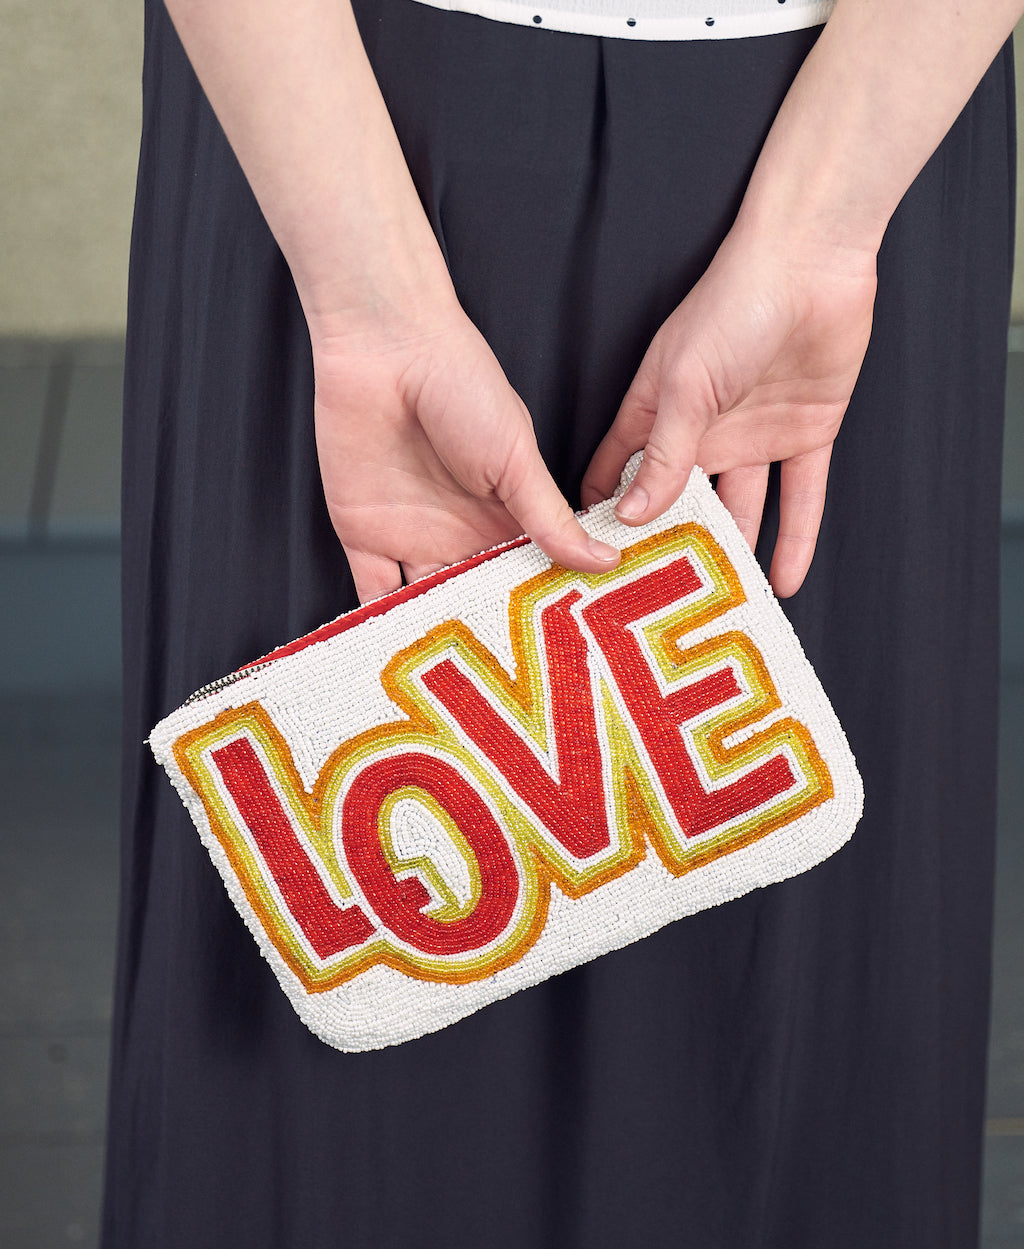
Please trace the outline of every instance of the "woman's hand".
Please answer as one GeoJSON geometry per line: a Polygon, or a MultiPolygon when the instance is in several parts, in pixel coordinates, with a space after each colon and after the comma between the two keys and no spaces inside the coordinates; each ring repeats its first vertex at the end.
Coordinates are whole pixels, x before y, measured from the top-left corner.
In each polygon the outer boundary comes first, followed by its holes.
{"type": "Polygon", "coordinates": [[[429,328],[380,326],[314,342],[316,437],[324,491],[331,519],[345,550],[361,602],[371,599],[427,574],[525,532],[556,562],[585,571],[607,571],[620,558],[616,549],[589,538],[551,478],[540,457],[530,417],[481,335],[457,308],[429,328]]]}
{"type": "Polygon", "coordinates": [[[955,119],[1023,11],[1022,0],[995,0],[979,9],[954,0],[840,0],[787,93],[760,154],[736,223],[705,275],[657,334],[609,434],[594,456],[584,491],[585,504],[611,493],[627,454],[646,446],[645,464],[617,512],[624,521],[652,520],[680,492],[693,462],[719,477],[718,492],[752,543],[759,529],[768,464],[782,461],[781,526],[769,578],[782,597],[797,591],[810,563],[821,518],[830,451],[858,375],[869,336],[875,286],[875,254],[897,204],[955,119]]]}
{"type": "Polygon", "coordinates": [[[630,525],[648,522],[665,510],[682,492],[694,463],[718,477],[718,493],[752,547],[759,531],[770,463],[782,461],[780,527],[769,577],[780,597],[796,593],[811,562],[824,504],[830,454],[864,357],[870,331],[875,287],[874,251],[785,249],[774,235],[766,242],[740,221],[727,238],[706,273],[657,333],[610,429],[596,452],[583,484],[584,505],[612,494],[628,456],[644,448],[644,459],[633,484],[618,506],[616,515],[630,525]]]}

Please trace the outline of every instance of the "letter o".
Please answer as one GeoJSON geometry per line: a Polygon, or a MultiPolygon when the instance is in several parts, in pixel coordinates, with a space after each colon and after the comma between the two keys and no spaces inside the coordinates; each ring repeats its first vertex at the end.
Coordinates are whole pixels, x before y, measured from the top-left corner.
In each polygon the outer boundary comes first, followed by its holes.
{"type": "Polygon", "coordinates": [[[381,923],[399,939],[430,956],[458,955],[484,948],[501,934],[514,914],[521,887],[520,874],[506,838],[483,798],[454,766],[435,756],[417,752],[404,752],[375,760],[362,769],[349,786],[341,812],[341,835],[348,866],[381,923]],[[481,884],[480,898],[470,914],[455,920],[438,920],[422,912],[430,897],[418,878],[396,878],[382,850],[379,822],[381,808],[392,792],[409,787],[423,790],[451,816],[478,862],[481,884]]]}

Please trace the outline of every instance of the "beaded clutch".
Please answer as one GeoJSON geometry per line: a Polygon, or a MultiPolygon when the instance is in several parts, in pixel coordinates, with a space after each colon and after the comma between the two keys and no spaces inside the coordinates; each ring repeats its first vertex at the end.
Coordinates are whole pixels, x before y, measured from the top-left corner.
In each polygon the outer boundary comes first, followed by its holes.
{"type": "Polygon", "coordinates": [[[676,919],[802,872],[847,841],[862,811],[862,785],[840,724],[752,555],[704,476],[696,469],[684,495],[662,518],[638,529],[617,522],[612,499],[583,514],[587,530],[624,551],[618,568],[589,576],[560,568],[523,537],[363,606],[197,693],[153,730],[149,743],[179,792],[240,913],[303,1021],[328,1044],[349,1052],[384,1047],[440,1029],[501,998],[648,935],[676,919]]]}

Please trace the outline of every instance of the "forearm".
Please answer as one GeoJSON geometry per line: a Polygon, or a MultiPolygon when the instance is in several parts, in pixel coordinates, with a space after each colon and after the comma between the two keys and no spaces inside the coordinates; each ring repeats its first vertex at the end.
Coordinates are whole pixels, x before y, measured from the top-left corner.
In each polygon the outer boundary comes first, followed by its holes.
{"type": "Polygon", "coordinates": [[[424,305],[454,300],[444,261],[421,206],[347,0],[168,0],[167,7],[194,67],[292,271],[306,315],[316,332],[331,335],[364,325],[368,314],[385,319],[424,305]]]}
{"type": "Polygon", "coordinates": [[[769,133],[745,199],[740,221],[787,244],[787,240],[857,250],[875,250],[898,203],[962,109],[1024,9],[1023,0],[998,0],[978,6],[958,0],[838,0],[835,10],[793,84],[769,133]]]}

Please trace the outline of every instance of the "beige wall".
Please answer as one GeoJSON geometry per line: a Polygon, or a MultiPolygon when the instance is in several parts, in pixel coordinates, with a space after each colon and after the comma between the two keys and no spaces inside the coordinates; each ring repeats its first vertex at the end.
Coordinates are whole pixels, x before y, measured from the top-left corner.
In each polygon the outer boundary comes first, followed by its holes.
{"type": "Polygon", "coordinates": [[[1017,63],[1017,253],[1014,257],[1013,278],[1013,296],[1010,305],[1010,319],[1019,325],[1024,325],[1024,20],[1013,33],[1014,57],[1017,63]]]}
{"type": "Polygon", "coordinates": [[[1014,279],[1011,309],[1011,319],[1018,324],[1024,324],[1024,20],[1016,28],[1014,36],[1017,83],[1017,162],[1018,166],[1016,219],[1017,227],[1014,279]]]}
{"type": "Polygon", "coordinates": [[[127,258],[140,120],[142,0],[0,0],[0,335],[103,335],[123,333],[127,258]]]}
{"type": "MultiPolygon", "coordinates": [[[[0,258],[0,335],[109,335],[123,332],[127,257],[140,113],[142,0],[0,0],[0,258]]],[[[1024,323],[1024,241],[1017,252],[1014,320],[1024,323]]],[[[1022,89],[1019,93],[1021,167],[1024,172],[1024,30],[1020,28],[1017,41],[1022,89]]],[[[1024,175],[1018,185],[1018,218],[1024,240],[1024,175]]]]}

